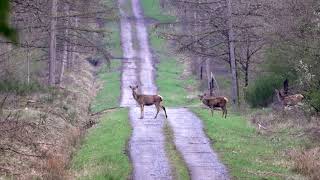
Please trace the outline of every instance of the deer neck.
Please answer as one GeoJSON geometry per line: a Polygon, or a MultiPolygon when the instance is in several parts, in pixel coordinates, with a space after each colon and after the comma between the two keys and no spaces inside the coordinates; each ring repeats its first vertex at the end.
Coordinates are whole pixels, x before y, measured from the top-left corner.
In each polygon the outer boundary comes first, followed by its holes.
{"type": "Polygon", "coordinates": [[[132,94],[135,100],[138,100],[138,96],[139,96],[136,91],[133,91],[132,94]]]}
{"type": "Polygon", "coordinates": [[[207,99],[202,99],[202,103],[208,106],[209,106],[209,100],[207,99]]]}

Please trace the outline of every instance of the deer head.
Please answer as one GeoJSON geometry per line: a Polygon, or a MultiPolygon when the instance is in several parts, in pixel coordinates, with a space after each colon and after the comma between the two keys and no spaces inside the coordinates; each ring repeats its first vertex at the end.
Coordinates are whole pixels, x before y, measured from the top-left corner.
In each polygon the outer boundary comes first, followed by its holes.
{"type": "Polygon", "coordinates": [[[204,95],[198,95],[199,99],[202,100],[204,99],[204,95]]]}
{"type": "Polygon", "coordinates": [[[137,99],[138,98],[137,91],[137,90],[139,86],[138,85],[134,86],[129,85],[131,86],[128,87],[132,90],[132,92],[134,99],[137,99]]]}
{"type": "Polygon", "coordinates": [[[136,91],[138,89],[138,85],[134,86],[131,86],[130,84],[129,88],[133,90],[131,91],[136,91]]]}

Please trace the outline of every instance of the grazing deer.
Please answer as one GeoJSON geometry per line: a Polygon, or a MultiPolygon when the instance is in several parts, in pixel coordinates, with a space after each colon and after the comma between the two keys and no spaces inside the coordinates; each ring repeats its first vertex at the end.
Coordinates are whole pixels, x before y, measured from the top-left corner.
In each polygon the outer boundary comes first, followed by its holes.
{"type": "Polygon", "coordinates": [[[278,99],[282,104],[284,106],[294,106],[301,102],[304,98],[305,97],[301,94],[288,95],[288,96],[283,95],[283,93],[277,89],[275,91],[278,99]]]}
{"type": "Polygon", "coordinates": [[[210,96],[206,96],[206,94],[202,95],[199,95],[199,97],[203,104],[204,104],[210,108],[211,109],[212,117],[213,115],[213,111],[215,107],[218,107],[222,109],[222,117],[227,117],[227,110],[226,106],[228,102],[228,99],[226,97],[222,96],[214,97],[210,96]]]}
{"type": "Polygon", "coordinates": [[[157,112],[154,118],[155,119],[156,119],[161,107],[164,110],[166,118],[167,118],[167,115],[165,107],[161,105],[161,103],[163,100],[163,98],[159,95],[148,95],[138,94],[137,92],[138,86],[132,87],[134,86],[128,86],[131,88],[133,97],[140,106],[141,110],[141,115],[140,119],[143,119],[144,115],[144,106],[148,106],[155,105],[157,109],[157,112]]]}

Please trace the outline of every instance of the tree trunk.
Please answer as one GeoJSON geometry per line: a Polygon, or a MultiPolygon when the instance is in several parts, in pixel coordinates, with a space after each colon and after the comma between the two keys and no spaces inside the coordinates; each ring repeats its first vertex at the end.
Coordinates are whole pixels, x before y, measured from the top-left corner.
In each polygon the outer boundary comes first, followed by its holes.
{"type": "MultiPolygon", "coordinates": [[[[59,84],[61,83],[63,78],[65,66],[68,61],[69,56],[68,55],[68,45],[69,45],[68,43],[69,31],[67,27],[65,30],[65,35],[64,39],[65,39],[63,46],[63,54],[61,64],[59,79],[59,84]]],[[[68,24],[69,20],[69,5],[70,4],[66,3],[64,9],[66,13],[67,19],[65,21],[65,26],[68,27],[69,23],[68,24]]]]}
{"type": "Polygon", "coordinates": [[[249,64],[250,63],[246,62],[245,73],[245,87],[248,87],[249,76],[248,78],[249,74],[249,64]]]}
{"type": "Polygon", "coordinates": [[[30,49],[29,44],[28,42],[27,53],[27,84],[30,84],[30,55],[31,57],[30,53],[30,49]]]}
{"type": "Polygon", "coordinates": [[[231,68],[232,82],[232,93],[231,91],[232,98],[232,102],[234,110],[237,111],[238,109],[238,92],[237,83],[238,85],[237,78],[237,72],[235,56],[235,49],[234,32],[232,18],[232,0],[227,0],[228,16],[228,34],[229,40],[228,38],[229,48],[229,55],[231,68]]]}
{"type": "Polygon", "coordinates": [[[207,58],[205,60],[206,71],[207,81],[208,86],[208,90],[210,90],[210,85],[211,77],[210,64],[210,60],[211,59],[207,58]]]}
{"type": "MultiPolygon", "coordinates": [[[[76,32],[73,32],[71,33],[72,37],[70,39],[71,43],[69,47],[71,49],[67,50],[69,51],[68,57],[69,56],[67,59],[67,65],[68,69],[71,69],[74,63],[75,59],[76,43],[77,45],[76,38],[76,34],[77,36],[76,32]]],[[[78,17],[74,16],[76,17],[71,17],[71,22],[70,22],[72,27],[75,29],[77,29],[78,25],[78,17]]],[[[75,31],[77,30],[72,30],[75,31]]]]}
{"type": "Polygon", "coordinates": [[[51,15],[50,34],[50,41],[49,56],[50,60],[49,61],[49,85],[53,86],[55,83],[55,74],[56,56],[56,33],[57,15],[57,0],[52,0],[51,11],[51,15]]]}

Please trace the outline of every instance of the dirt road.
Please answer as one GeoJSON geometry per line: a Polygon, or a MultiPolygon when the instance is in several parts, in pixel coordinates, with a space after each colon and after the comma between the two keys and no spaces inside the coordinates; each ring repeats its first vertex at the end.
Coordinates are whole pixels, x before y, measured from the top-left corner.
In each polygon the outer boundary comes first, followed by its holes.
{"type": "MultiPolygon", "coordinates": [[[[163,129],[165,119],[163,113],[159,114],[157,119],[153,119],[156,111],[154,106],[144,108],[145,112],[144,119],[139,119],[140,115],[140,111],[133,99],[129,85],[139,84],[142,94],[157,94],[157,88],[154,80],[155,74],[155,70],[148,39],[148,33],[142,9],[139,0],[131,0],[132,10],[132,15],[126,13],[123,9],[130,0],[118,0],[119,4],[121,16],[121,40],[124,56],[127,60],[123,64],[122,71],[122,87],[121,106],[130,107],[130,121],[133,129],[133,133],[129,143],[130,156],[133,164],[133,179],[140,180],[144,179],[148,180],[153,179],[173,179],[169,162],[165,152],[165,141],[163,129]],[[135,49],[133,45],[133,39],[137,39],[138,48],[135,49]],[[130,23],[128,16],[133,16],[134,21],[130,23]]],[[[192,179],[213,179],[220,180],[229,179],[226,167],[220,163],[217,156],[211,148],[210,142],[203,131],[201,120],[185,108],[168,109],[169,123],[173,130],[175,138],[175,144],[185,160],[192,179]]]]}
{"type": "Polygon", "coordinates": [[[122,91],[121,106],[130,107],[130,120],[133,131],[129,144],[129,149],[130,155],[133,165],[133,179],[139,180],[162,179],[172,179],[170,165],[165,153],[165,139],[163,133],[164,119],[164,115],[158,115],[158,119],[153,119],[155,112],[155,107],[146,107],[145,112],[144,119],[139,119],[140,115],[140,108],[137,108],[132,96],[131,90],[128,86],[139,84],[140,86],[140,90],[145,94],[155,94],[157,91],[154,81],[154,68],[148,42],[147,30],[142,17],[140,5],[138,1],[132,1],[135,20],[135,25],[133,28],[128,19],[128,15],[121,9],[130,1],[123,0],[119,0],[119,4],[121,15],[121,40],[124,56],[127,60],[123,63],[122,84],[122,91]],[[137,37],[139,46],[138,50],[133,49],[133,36],[137,37]],[[132,30],[135,26],[137,34],[132,34],[132,30]]]}
{"type": "Polygon", "coordinates": [[[219,160],[215,152],[211,149],[211,145],[209,140],[203,131],[202,121],[196,116],[188,110],[184,108],[178,108],[176,109],[169,109],[168,112],[169,115],[168,120],[173,130],[175,139],[175,144],[178,150],[182,155],[187,165],[192,179],[197,180],[224,180],[229,179],[228,173],[226,168],[219,160]]]}

